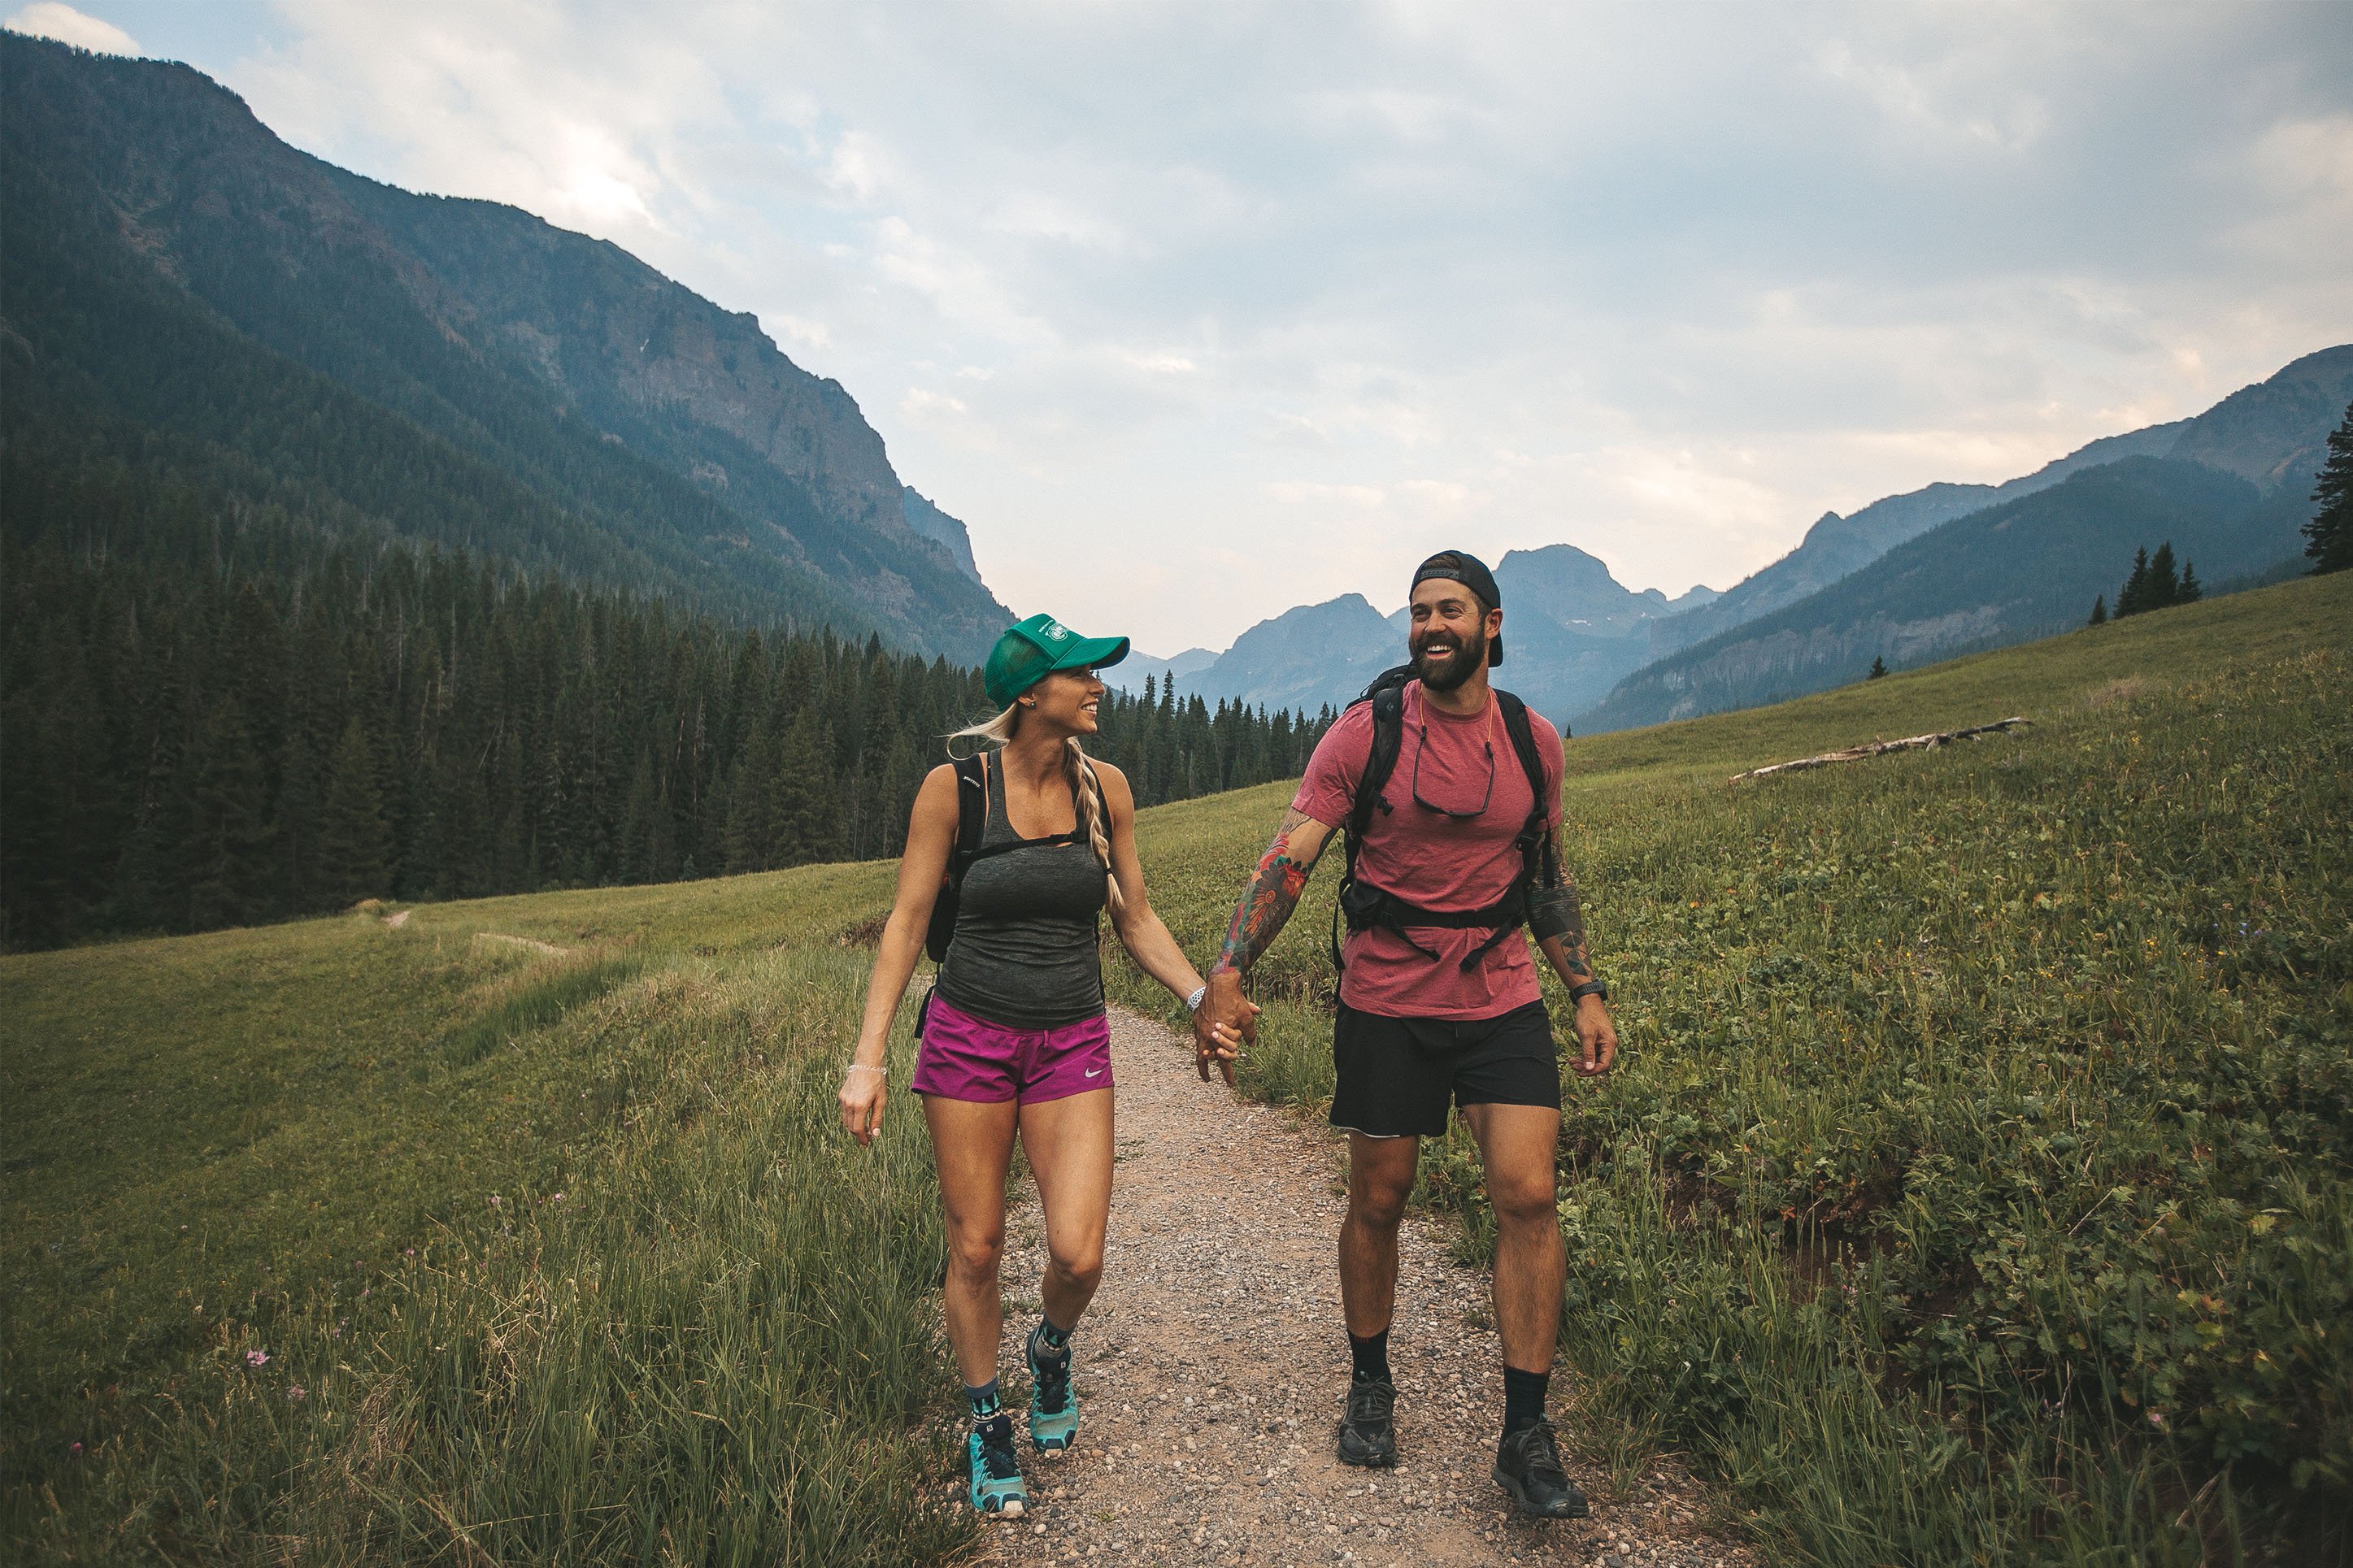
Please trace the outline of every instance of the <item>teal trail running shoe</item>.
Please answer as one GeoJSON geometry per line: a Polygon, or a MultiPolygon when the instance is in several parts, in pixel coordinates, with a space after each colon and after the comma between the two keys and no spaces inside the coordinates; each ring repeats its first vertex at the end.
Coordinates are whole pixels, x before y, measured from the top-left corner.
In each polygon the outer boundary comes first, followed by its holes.
{"type": "Polygon", "coordinates": [[[1012,1446],[1010,1421],[1001,1415],[968,1435],[969,1501],[981,1515],[1008,1518],[1019,1518],[1027,1509],[1028,1494],[1012,1446]]]}
{"type": "Polygon", "coordinates": [[[1034,1335],[1028,1348],[1028,1363],[1034,1386],[1029,1419],[1029,1431],[1035,1447],[1042,1453],[1056,1457],[1071,1447],[1078,1426],[1078,1401],[1071,1385],[1073,1353],[1067,1343],[1059,1354],[1041,1355],[1034,1335]]]}

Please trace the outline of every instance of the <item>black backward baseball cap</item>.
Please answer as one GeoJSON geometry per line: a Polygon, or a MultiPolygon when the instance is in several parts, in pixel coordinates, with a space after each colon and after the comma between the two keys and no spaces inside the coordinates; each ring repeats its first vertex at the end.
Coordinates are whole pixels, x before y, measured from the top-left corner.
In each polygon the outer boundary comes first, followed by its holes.
{"type": "MultiPolygon", "coordinates": [[[[1480,559],[1461,551],[1442,551],[1428,558],[1417,568],[1409,594],[1424,580],[1440,579],[1455,581],[1469,588],[1489,610],[1502,608],[1500,591],[1490,570],[1480,559]]],[[[1489,640],[1488,663],[1492,668],[1504,663],[1504,649],[1500,632],[1489,640]]]]}

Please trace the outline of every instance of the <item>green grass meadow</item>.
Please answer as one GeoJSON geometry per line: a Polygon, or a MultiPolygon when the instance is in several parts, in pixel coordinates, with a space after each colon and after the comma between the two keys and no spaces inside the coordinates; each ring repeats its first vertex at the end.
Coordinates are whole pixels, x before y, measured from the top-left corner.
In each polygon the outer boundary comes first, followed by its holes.
{"type": "MultiPolygon", "coordinates": [[[[1667,1447],[1724,1481],[1736,1520],[1777,1563],[2312,1563],[2343,1556],[2353,1454],[2353,577],[2293,583],[1757,710],[1570,744],[1572,853],[1627,1047],[1609,1080],[1571,1084],[1560,1210],[1573,1260],[1562,1351],[1579,1375],[1578,1443],[1617,1461],[1667,1447]],[[2024,733],[1734,786],[1730,773],[1823,748],[2021,714],[2024,733]]],[[[954,1468],[935,1416],[952,1386],[933,1294],[943,1254],[926,1141],[903,1091],[875,1149],[849,1146],[831,1107],[871,953],[843,938],[885,909],[892,868],[856,864],[696,883],[430,905],[248,931],[0,958],[0,1090],[9,1106],[0,1528],[16,1556],[75,1562],[896,1563],[951,1557],[972,1539],[940,1484],[954,1468]]],[[[1271,785],[1147,812],[1140,832],[1156,905],[1204,959],[1290,791],[1271,785]]],[[[1268,1012],[1243,1082],[1253,1095],[1313,1110],[1328,1096],[1328,869],[1257,979],[1268,1012]]],[[[1468,1147],[1451,1138],[1426,1152],[1430,1201],[1460,1215],[1467,1258],[1490,1246],[1468,1147]]],[[[1165,1015],[1166,997],[1114,962],[1114,992],[1165,1015]]]]}

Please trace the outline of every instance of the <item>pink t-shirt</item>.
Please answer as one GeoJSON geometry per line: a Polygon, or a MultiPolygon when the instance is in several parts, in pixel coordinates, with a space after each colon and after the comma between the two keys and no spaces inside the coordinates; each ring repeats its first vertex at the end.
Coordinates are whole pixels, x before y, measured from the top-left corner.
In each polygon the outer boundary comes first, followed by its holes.
{"type": "MultiPolygon", "coordinates": [[[[1524,869],[1516,838],[1531,810],[1530,789],[1496,703],[1466,719],[1424,704],[1419,680],[1405,687],[1403,731],[1397,766],[1381,792],[1392,809],[1374,809],[1357,860],[1357,879],[1428,910],[1452,912],[1482,909],[1504,898],[1524,869]],[[1483,797],[1485,808],[1465,821],[1445,813],[1477,811],[1483,797]]],[[[1474,1020],[1496,1016],[1541,997],[1531,950],[1523,931],[1498,942],[1466,973],[1459,962],[1491,933],[1484,930],[1415,929],[1412,941],[1441,955],[1434,960],[1398,932],[1374,928],[1345,936],[1341,1001],[1359,1012],[1395,1016],[1474,1020]]],[[[1372,728],[1370,703],[1347,710],[1318,743],[1292,808],[1335,829],[1346,822],[1368,758],[1372,728]]],[[[1531,709],[1528,715],[1546,784],[1546,825],[1559,822],[1564,750],[1556,730],[1531,709]]]]}

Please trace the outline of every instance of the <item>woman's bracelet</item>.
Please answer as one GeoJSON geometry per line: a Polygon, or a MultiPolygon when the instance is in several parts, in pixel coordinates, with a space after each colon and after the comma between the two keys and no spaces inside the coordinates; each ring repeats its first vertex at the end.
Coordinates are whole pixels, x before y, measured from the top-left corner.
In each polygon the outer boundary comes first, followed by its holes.
{"type": "Polygon", "coordinates": [[[1185,1004],[1189,1013],[1197,1013],[1205,999],[1208,987],[1205,984],[1198,987],[1186,997],[1185,1004]]]}
{"type": "Polygon", "coordinates": [[[887,1069],[883,1066],[852,1063],[845,1070],[845,1077],[849,1073],[862,1071],[887,1074],[887,1069]]]}

